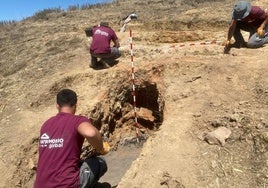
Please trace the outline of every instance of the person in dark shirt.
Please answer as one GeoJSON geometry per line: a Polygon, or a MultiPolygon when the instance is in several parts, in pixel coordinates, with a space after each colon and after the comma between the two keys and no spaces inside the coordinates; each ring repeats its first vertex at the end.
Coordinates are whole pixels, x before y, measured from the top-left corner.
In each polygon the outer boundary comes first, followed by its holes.
{"type": "Polygon", "coordinates": [[[109,149],[109,145],[105,142],[102,141],[101,133],[93,126],[87,117],[83,116],[75,115],[77,104],[77,96],[75,92],[69,89],[62,89],[57,95],[57,105],[58,113],[46,121],[42,126],[40,131],[39,146],[39,155],[37,167],[36,178],[34,188],[86,188],[95,186],[99,179],[107,170],[107,166],[105,160],[101,157],[89,157],[83,161],[82,166],[80,158],[83,143],[85,139],[97,150],[99,154],[104,155],[108,153],[109,149]]]}
{"type": "Polygon", "coordinates": [[[232,19],[229,27],[227,39],[224,49],[224,53],[229,53],[229,52],[232,47],[239,48],[243,47],[254,48],[258,48],[262,46],[267,43],[268,43],[268,25],[267,27],[268,21],[268,13],[264,10],[257,6],[252,6],[250,2],[244,1],[238,1],[234,6],[234,8],[232,14],[232,19]],[[241,30],[248,32],[249,32],[249,38],[248,42],[245,41],[241,32],[241,30]],[[235,40],[234,44],[230,42],[230,41],[233,36],[235,40]]]}
{"type": "Polygon", "coordinates": [[[92,28],[92,42],[90,46],[91,62],[90,67],[95,68],[100,65],[103,64],[101,65],[107,66],[105,68],[109,67],[109,62],[114,60],[120,57],[121,56],[121,52],[119,50],[120,44],[117,36],[114,30],[110,27],[108,22],[101,22],[99,26],[96,26],[92,28]],[[113,47],[109,46],[111,45],[111,40],[113,43],[113,47]],[[98,61],[98,58],[100,58],[100,61],[98,61]]]}

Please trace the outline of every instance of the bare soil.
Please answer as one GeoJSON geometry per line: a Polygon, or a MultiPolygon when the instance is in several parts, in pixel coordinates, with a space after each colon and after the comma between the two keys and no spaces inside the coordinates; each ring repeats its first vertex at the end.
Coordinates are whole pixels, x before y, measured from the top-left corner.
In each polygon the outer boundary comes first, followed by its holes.
{"type": "MultiPolygon", "coordinates": [[[[202,188],[208,187],[263,188],[268,186],[268,70],[267,66],[268,54],[267,46],[257,49],[232,49],[230,54],[223,54],[223,46],[219,44],[200,45],[202,41],[225,40],[232,7],[235,1],[205,1],[197,0],[188,2],[183,0],[151,1],[130,1],[121,0],[106,5],[93,7],[89,9],[50,13],[43,17],[34,16],[12,25],[4,25],[0,27],[0,81],[0,169],[0,187],[32,187],[34,182],[38,151],[38,142],[39,130],[43,122],[51,116],[57,113],[55,106],[55,95],[61,88],[70,88],[78,92],[79,102],[78,113],[89,117],[112,147],[112,151],[104,157],[107,161],[109,170],[100,180],[100,187],[134,188],[143,187],[202,188]],[[85,27],[92,26],[103,20],[109,21],[112,27],[118,32],[120,27],[118,21],[133,10],[138,14],[138,20],[131,22],[124,33],[117,32],[123,54],[116,65],[106,69],[94,70],[88,67],[90,59],[88,48],[91,39],[84,34],[85,27]],[[140,126],[139,133],[141,144],[136,142],[136,130],[134,126],[129,38],[129,29],[133,31],[133,41],[136,85],[137,93],[137,106],[140,114],[138,121],[140,126]],[[224,145],[211,145],[203,140],[203,135],[219,127],[226,127],[232,132],[224,145]],[[195,41],[195,45],[180,46],[191,43],[195,41]]],[[[251,2],[267,9],[268,4],[265,0],[251,2]]]]}

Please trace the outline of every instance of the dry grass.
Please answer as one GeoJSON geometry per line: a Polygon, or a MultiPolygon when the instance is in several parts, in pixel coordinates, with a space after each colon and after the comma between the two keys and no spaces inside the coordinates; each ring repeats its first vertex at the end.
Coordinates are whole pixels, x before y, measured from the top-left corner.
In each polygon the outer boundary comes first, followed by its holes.
{"type": "MultiPolygon", "coordinates": [[[[19,22],[8,21],[0,23],[0,94],[1,100],[0,104],[1,118],[9,123],[9,115],[20,110],[37,110],[52,103],[54,95],[60,88],[71,86],[75,88],[77,82],[81,82],[82,89],[76,88],[85,93],[84,100],[93,99],[97,95],[88,96],[89,91],[94,85],[99,93],[99,86],[108,82],[112,82],[109,77],[119,80],[120,74],[111,73],[99,71],[96,75],[91,73],[85,74],[74,74],[74,70],[84,71],[82,66],[86,65],[89,60],[87,48],[89,41],[84,32],[85,28],[97,24],[101,21],[108,21],[113,28],[118,31],[121,26],[119,21],[133,11],[138,15],[138,19],[127,27],[135,31],[134,41],[138,43],[136,51],[139,56],[135,57],[142,61],[150,61],[161,62],[158,58],[164,52],[158,47],[164,43],[177,43],[191,41],[211,39],[213,32],[226,29],[230,14],[233,1],[229,0],[223,2],[219,0],[196,0],[192,1],[182,0],[116,0],[111,3],[94,5],[70,6],[66,12],[59,8],[43,10],[19,22]]],[[[174,75],[174,83],[180,81],[181,77],[193,74],[192,70],[197,70],[193,63],[186,62],[183,67],[178,56],[178,66],[174,66],[170,70],[181,70],[181,75],[174,75]]],[[[223,164],[219,161],[215,167],[220,176],[229,173],[223,165],[227,165],[230,170],[232,163],[223,164]]],[[[196,58],[202,55],[213,58],[218,52],[209,51],[204,50],[196,52],[196,58]]],[[[262,151],[265,146],[259,144],[259,134],[253,138],[254,149],[262,151]]],[[[5,155],[11,154],[11,159],[16,162],[16,157],[13,150],[5,155]]],[[[0,149],[7,149],[2,147],[4,142],[1,137],[0,149]]],[[[174,65],[166,63],[162,66],[166,68],[174,65]]],[[[223,157],[225,161],[231,155],[227,153],[223,157]]],[[[266,177],[261,177],[262,182],[267,183],[266,177]]],[[[211,150],[211,156],[218,154],[211,150]]],[[[139,75],[147,75],[146,70],[139,75]]],[[[177,49],[174,53],[183,53],[177,49]]],[[[20,168],[27,168],[24,163],[20,168]]],[[[21,181],[17,175],[15,180],[21,181]]],[[[199,127],[204,122],[200,120],[199,127]]],[[[261,168],[261,163],[255,167],[261,168]]],[[[152,64],[155,71],[157,66],[152,64]]],[[[162,68],[159,73],[164,74],[162,68]]],[[[167,60],[162,57],[162,62],[167,60]]],[[[122,69],[126,66],[122,63],[122,69]]],[[[266,97],[265,91],[262,97],[266,97]]],[[[239,154],[235,159],[239,160],[239,154]]],[[[126,58],[123,53],[122,59],[126,58]]],[[[200,75],[211,74],[211,72],[200,75]]],[[[209,67],[212,71],[214,67],[209,67]]],[[[236,170],[242,168],[238,166],[236,170]]],[[[265,161],[258,158],[259,161],[265,161]]]]}

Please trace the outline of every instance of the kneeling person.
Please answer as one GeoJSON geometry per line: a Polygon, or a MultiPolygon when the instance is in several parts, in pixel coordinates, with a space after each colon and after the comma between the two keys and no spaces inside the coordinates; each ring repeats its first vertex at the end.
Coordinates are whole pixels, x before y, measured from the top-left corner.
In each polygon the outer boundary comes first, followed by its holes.
{"type": "Polygon", "coordinates": [[[99,26],[93,27],[92,32],[92,42],[90,46],[91,62],[91,63],[90,67],[94,68],[98,66],[101,63],[107,66],[109,66],[109,61],[113,61],[121,56],[121,52],[119,50],[120,44],[117,36],[115,32],[112,28],[110,28],[108,23],[106,22],[101,22],[99,26]],[[111,40],[114,44],[112,48],[111,46],[111,40]],[[101,58],[100,62],[96,59],[101,58]]]}
{"type": "Polygon", "coordinates": [[[34,188],[49,188],[60,187],[64,188],[69,187],[78,188],[93,187],[99,179],[107,170],[107,166],[105,160],[100,157],[92,157],[88,158],[81,164],[80,156],[84,139],[86,139],[100,154],[105,155],[108,151],[107,143],[103,144],[102,138],[99,132],[91,123],[87,117],[83,116],[75,115],[77,104],[77,96],[74,91],[67,89],[62,89],[57,95],[57,105],[58,113],[46,121],[41,127],[39,143],[39,155],[37,167],[36,178],[34,188]]]}

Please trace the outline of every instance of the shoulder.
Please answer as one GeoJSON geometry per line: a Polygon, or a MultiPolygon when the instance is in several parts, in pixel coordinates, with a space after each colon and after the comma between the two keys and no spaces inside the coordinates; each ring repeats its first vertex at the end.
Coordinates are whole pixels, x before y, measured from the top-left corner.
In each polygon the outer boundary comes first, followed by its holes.
{"type": "Polygon", "coordinates": [[[258,6],[252,6],[250,12],[249,16],[248,17],[252,19],[262,20],[266,18],[266,14],[265,11],[258,6]]]}
{"type": "Polygon", "coordinates": [[[103,30],[104,28],[105,30],[110,32],[114,32],[114,30],[109,26],[102,26],[103,30]]]}
{"type": "Polygon", "coordinates": [[[74,124],[73,124],[75,129],[78,129],[79,126],[84,123],[87,124],[91,124],[90,120],[86,117],[81,115],[74,115],[73,119],[74,117],[74,124]]]}
{"type": "Polygon", "coordinates": [[[43,126],[47,124],[49,124],[56,119],[57,115],[56,115],[54,116],[53,116],[46,120],[43,124],[43,126]]]}
{"type": "Polygon", "coordinates": [[[92,137],[96,136],[96,135],[98,131],[91,123],[87,122],[83,122],[79,124],[77,128],[78,133],[84,137],[92,137]]]}
{"type": "Polygon", "coordinates": [[[110,35],[115,36],[116,38],[116,33],[113,29],[109,27],[109,31],[110,35]]]}
{"type": "Polygon", "coordinates": [[[253,14],[265,14],[265,11],[261,8],[258,6],[252,6],[251,9],[250,13],[253,14]]]}
{"type": "Polygon", "coordinates": [[[90,121],[86,116],[80,115],[75,115],[75,118],[81,122],[90,122],[90,121]]]}

